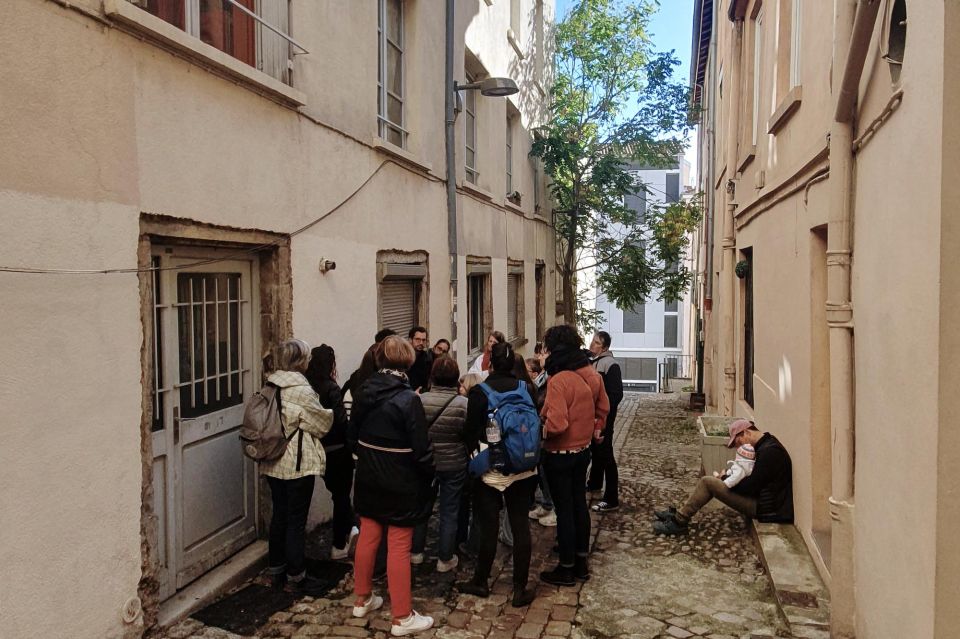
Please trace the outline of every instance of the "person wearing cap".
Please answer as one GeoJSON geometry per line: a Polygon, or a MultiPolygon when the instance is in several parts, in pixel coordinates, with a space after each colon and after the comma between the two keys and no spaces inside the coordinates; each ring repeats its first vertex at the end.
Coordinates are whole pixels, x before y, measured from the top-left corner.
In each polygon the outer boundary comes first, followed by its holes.
{"type": "Polygon", "coordinates": [[[728,449],[749,444],[755,449],[755,461],[752,473],[730,489],[720,478],[707,475],[700,478],[692,494],[679,509],[673,508],[655,513],[657,520],[652,527],[657,534],[676,535],[685,534],[692,517],[712,499],[716,499],[744,515],[762,522],[793,523],[792,464],[789,454],[777,438],[769,433],[759,431],[750,420],[740,419],[730,423],[728,449]]]}

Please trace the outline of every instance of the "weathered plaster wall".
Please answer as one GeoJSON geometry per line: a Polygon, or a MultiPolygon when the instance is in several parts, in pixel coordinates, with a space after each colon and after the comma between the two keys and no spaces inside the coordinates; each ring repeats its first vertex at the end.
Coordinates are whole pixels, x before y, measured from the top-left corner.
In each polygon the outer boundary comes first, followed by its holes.
{"type": "MultiPolygon", "coordinates": [[[[293,84],[307,95],[306,115],[278,104],[183,57],[82,14],[45,0],[0,2],[0,43],[5,57],[0,69],[0,216],[7,230],[0,238],[3,265],[93,269],[136,266],[140,213],[155,213],[207,224],[289,233],[336,207],[391,156],[376,150],[376,20],[372,3],[294,1],[294,33],[312,52],[296,58],[293,84]]],[[[6,371],[0,378],[0,400],[7,411],[22,418],[7,424],[0,473],[10,489],[0,499],[2,513],[15,513],[16,526],[0,527],[0,562],[11,577],[0,586],[0,636],[112,637],[140,633],[139,621],[125,626],[119,611],[137,591],[141,573],[141,434],[142,405],[140,296],[137,275],[1,275],[0,350],[6,371]]],[[[418,250],[429,253],[431,337],[449,334],[448,262],[443,157],[443,22],[427,3],[412,2],[408,18],[409,153],[423,166],[406,169],[390,163],[339,211],[292,240],[293,332],[315,344],[326,342],[337,347],[342,379],[355,367],[376,330],[376,252],[385,249],[418,250]],[[317,268],[320,257],[337,261],[337,269],[321,276],[317,268]]],[[[518,127],[514,172],[524,198],[520,212],[503,206],[505,101],[478,97],[486,118],[477,122],[488,145],[482,171],[491,177],[492,202],[460,194],[461,253],[494,257],[494,307],[505,321],[506,258],[525,260],[525,322],[531,342],[536,319],[533,265],[538,257],[548,264],[546,323],[553,322],[552,233],[543,221],[533,220],[532,170],[523,155],[529,147],[518,127]]],[[[506,47],[504,24],[473,25],[475,14],[487,5],[459,2],[461,60],[466,29],[479,48],[506,47]]],[[[529,67],[511,68],[511,55],[485,56],[489,72],[504,76],[515,70],[523,92],[515,101],[525,125],[536,121],[529,67]]],[[[99,0],[80,0],[72,4],[102,16],[99,0]]],[[[459,320],[466,326],[466,300],[461,277],[459,320]]]]}

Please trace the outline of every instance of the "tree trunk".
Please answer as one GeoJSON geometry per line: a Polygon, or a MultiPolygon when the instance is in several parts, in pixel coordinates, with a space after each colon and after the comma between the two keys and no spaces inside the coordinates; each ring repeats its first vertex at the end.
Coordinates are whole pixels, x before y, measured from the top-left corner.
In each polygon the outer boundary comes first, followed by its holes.
{"type": "Polygon", "coordinates": [[[564,318],[564,322],[571,325],[576,325],[576,294],[574,270],[565,268],[562,271],[562,302],[564,318]]]}

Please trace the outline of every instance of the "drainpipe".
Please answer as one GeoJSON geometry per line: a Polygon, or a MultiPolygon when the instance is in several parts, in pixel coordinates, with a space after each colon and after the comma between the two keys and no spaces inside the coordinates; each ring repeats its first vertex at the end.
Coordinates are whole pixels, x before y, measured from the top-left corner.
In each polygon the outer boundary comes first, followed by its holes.
{"type": "Polygon", "coordinates": [[[740,119],[741,65],[743,17],[734,17],[733,34],[730,61],[731,71],[729,84],[731,97],[726,140],[726,168],[727,174],[725,206],[722,231],[722,256],[720,290],[721,306],[721,330],[723,373],[722,403],[717,407],[722,415],[733,415],[736,387],[735,331],[734,327],[735,299],[735,269],[736,243],[734,225],[734,216],[736,209],[736,170],[740,119]]]}
{"type": "Polygon", "coordinates": [[[827,279],[828,290],[826,312],[829,333],[832,448],[832,495],[829,500],[832,523],[831,596],[831,636],[840,639],[854,638],[856,632],[855,615],[856,610],[854,544],[855,408],[853,331],[854,327],[851,291],[851,267],[853,220],[854,174],[853,141],[860,81],[881,0],[835,0],[833,90],[837,103],[830,134],[830,205],[828,222],[827,279]]]}
{"type": "Polygon", "coordinates": [[[446,0],[445,61],[445,143],[447,220],[450,285],[450,336],[452,356],[456,359],[458,354],[457,316],[458,258],[457,198],[456,187],[455,124],[456,119],[455,110],[454,57],[455,13],[454,8],[455,0],[446,0]]]}
{"type": "MultiPolygon", "coordinates": [[[[703,367],[706,368],[709,353],[710,371],[705,371],[705,382],[700,390],[706,397],[707,404],[715,404],[716,400],[714,396],[715,364],[713,356],[713,325],[712,310],[713,306],[714,236],[716,197],[715,186],[716,176],[716,139],[715,130],[717,122],[716,98],[717,88],[716,75],[717,37],[714,29],[711,34],[708,72],[711,84],[710,101],[708,108],[708,154],[708,179],[706,191],[709,201],[706,219],[706,265],[703,333],[703,367]]],[[[717,24],[718,8],[714,5],[713,25],[717,24]]]]}

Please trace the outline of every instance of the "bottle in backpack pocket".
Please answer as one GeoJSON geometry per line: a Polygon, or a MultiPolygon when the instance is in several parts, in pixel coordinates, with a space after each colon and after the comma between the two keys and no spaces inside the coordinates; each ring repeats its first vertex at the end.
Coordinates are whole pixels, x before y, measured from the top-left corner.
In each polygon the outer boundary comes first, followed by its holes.
{"type": "Polygon", "coordinates": [[[494,470],[501,471],[506,467],[506,458],[502,445],[500,427],[495,418],[492,412],[488,414],[488,420],[486,428],[486,437],[489,449],[490,461],[490,468],[494,470]]]}

